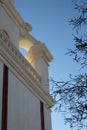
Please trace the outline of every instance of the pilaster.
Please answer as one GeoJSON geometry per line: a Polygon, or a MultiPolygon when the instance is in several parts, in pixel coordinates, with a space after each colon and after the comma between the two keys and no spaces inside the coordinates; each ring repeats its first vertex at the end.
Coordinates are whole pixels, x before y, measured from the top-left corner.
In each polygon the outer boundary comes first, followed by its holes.
{"type": "Polygon", "coordinates": [[[49,62],[51,62],[53,58],[51,54],[47,48],[45,44],[38,44],[40,45],[35,45],[31,47],[26,57],[26,58],[29,62],[34,68],[41,77],[42,88],[43,86],[47,92],[48,90],[49,92],[49,77],[48,72],[49,62]]]}

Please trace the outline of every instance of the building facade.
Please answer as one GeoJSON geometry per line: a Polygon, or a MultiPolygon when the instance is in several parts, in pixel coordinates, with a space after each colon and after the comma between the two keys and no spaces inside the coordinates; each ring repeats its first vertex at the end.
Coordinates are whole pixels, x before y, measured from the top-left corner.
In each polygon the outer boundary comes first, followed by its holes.
{"type": "Polygon", "coordinates": [[[51,54],[45,44],[42,43],[36,39],[31,35],[32,28],[30,24],[25,22],[18,12],[15,8],[13,0],[0,0],[0,130],[52,130],[51,125],[51,120],[50,109],[55,103],[54,99],[50,96],[49,92],[48,69],[49,63],[53,58],[51,54]],[[25,49],[27,53],[25,57],[19,52],[20,47],[21,48],[25,49]]]}

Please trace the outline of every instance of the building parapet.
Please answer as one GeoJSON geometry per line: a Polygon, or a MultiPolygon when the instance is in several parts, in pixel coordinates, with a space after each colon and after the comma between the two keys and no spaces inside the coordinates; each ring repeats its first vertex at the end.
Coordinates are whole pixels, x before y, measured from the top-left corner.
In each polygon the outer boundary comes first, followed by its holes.
{"type": "Polygon", "coordinates": [[[14,57],[16,61],[25,72],[29,74],[27,75],[31,75],[36,81],[40,83],[41,81],[41,77],[39,75],[33,68],[25,58],[19,51],[12,43],[9,38],[6,37],[4,33],[0,33],[0,40],[1,38],[4,42],[7,48],[6,51],[8,48],[8,53],[9,51],[10,55],[14,57]]]}
{"type": "Polygon", "coordinates": [[[41,83],[41,77],[39,75],[29,63],[25,58],[14,45],[10,40],[9,37],[7,37],[4,33],[0,32],[0,58],[9,68],[22,83],[25,84],[26,87],[36,96],[48,107],[46,108],[51,108],[55,103],[54,99],[43,89],[45,88],[42,88],[41,83]]]}
{"type": "Polygon", "coordinates": [[[14,22],[17,26],[19,29],[21,26],[24,22],[24,21],[20,15],[17,11],[14,6],[11,2],[12,1],[6,0],[0,0],[0,2],[2,6],[5,10],[9,16],[14,22]]]}

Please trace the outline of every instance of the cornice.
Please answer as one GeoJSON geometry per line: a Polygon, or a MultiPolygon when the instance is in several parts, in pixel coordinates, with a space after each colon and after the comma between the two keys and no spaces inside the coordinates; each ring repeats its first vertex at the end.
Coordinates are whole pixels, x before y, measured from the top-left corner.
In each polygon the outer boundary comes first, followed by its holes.
{"type": "Polygon", "coordinates": [[[51,62],[53,59],[53,57],[48,49],[45,44],[41,44],[41,48],[43,48],[43,52],[47,58],[48,62],[51,62]]]}
{"type": "Polygon", "coordinates": [[[23,19],[18,12],[11,1],[9,0],[0,0],[0,2],[2,6],[5,10],[9,16],[17,26],[20,30],[22,27],[28,31],[29,33],[32,29],[32,28],[30,24],[29,23],[25,23],[23,19]]]}
{"type": "Polygon", "coordinates": [[[53,58],[51,54],[47,48],[45,44],[41,44],[40,42],[40,44],[32,46],[29,51],[26,57],[28,61],[33,62],[35,60],[42,58],[47,64],[48,66],[50,61],[51,62],[53,58]]]}
{"type": "Polygon", "coordinates": [[[8,15],[16,25],[18,28],[20,32],[21,39],[26,39],[31,41],[33,45],[37,45],[39,42],[39,44],[41,43],[28,32],[31,32],[32,30],[32,26],[28,23],[26,23],[16,9],[10,0],[0,0],[1,5],[7,13],[8,15]]]}
{"type": "Polygon", "coordinates": [[[39,41],[35,38],[28,32],[31,32],[32,30],[32,26],[28,23],[26,23],[16,9],[10,0],[0,0],[1,5],[4,9],[8,15],[16,25],[18,28],[20,32],[20,35],[22,39],[27,39],[31,41],[34,45],[38,44],[39,41]]]}
{"type": "Polygon", "coordinates": [[[37,73],[33,68],[27,61],[20,53],[14,45],[10,40],[10,39],[5,36],[4,37],[4,33],[0,33],[0,60],[4,63],[9,67],[10,71],[12,71],[17,78],[31,91],[34,95],[38,97],[40,101],[41,101],[45,104],[47,108],[51,108],[55,103],[54,99],[47,93],[41,85],[41,79],[39,75],[37,73]]]}
{"type": "Polygon", "coordinates": [[[17,11],[12,3],[8,0],[2,0],[0,1],[2,6],[5,10],[9,16],[14,22],[17,26],[19,29],[21,26],[24,22],[22,18],[17,11]]]}

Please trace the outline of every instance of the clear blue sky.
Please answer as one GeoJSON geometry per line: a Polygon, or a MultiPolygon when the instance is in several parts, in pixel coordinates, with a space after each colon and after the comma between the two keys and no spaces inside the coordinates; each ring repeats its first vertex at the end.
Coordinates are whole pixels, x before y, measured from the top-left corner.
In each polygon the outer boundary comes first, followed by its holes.
{"type": "MultiPolygon", "coordinates": [[[[73,9],[72,0],[15,0],[16,7],[25,21],[31,24],[32,28],[32,35],[37,39],[46,44],[49,49],[51,52],[54,58],[53,62],[51,64],[50,69],[50,76],[54,78],[56,80],[65,79],[63,80],[67,79],[69,73],[75,73],[78,69],[79,68],[75,67],[77,65],[73,62],[72,58],[67,55],[65,55],[65,53],[67,50],[67,48],[71,48],[73,45],[73,41],[72,32],[73,34],[72,26],[70,26],[68,21],[75,15],[75,13],[73,9]]],[[[69,127],[64,125],[63,117],[59,114],[54,112],[52,114],[52,130],[69,130],[69,127]]]]}

